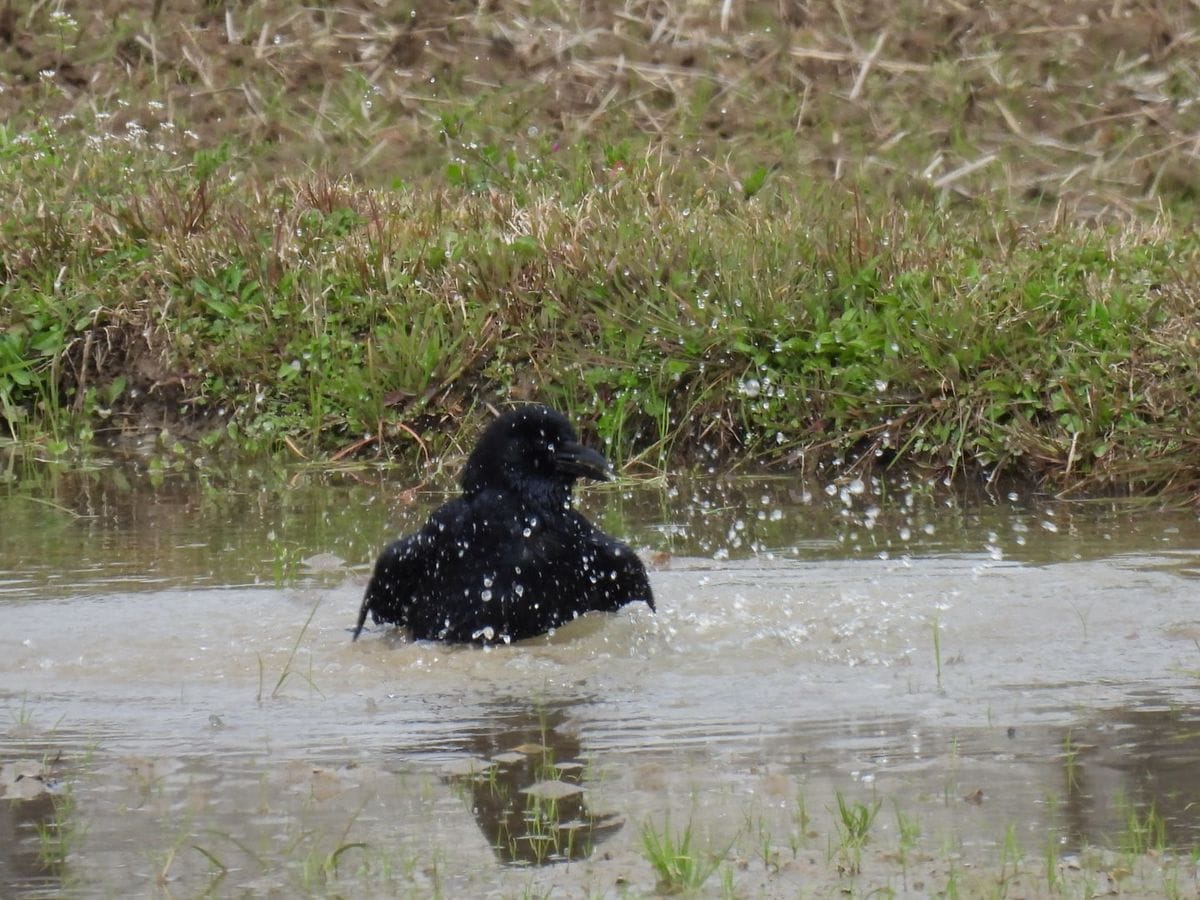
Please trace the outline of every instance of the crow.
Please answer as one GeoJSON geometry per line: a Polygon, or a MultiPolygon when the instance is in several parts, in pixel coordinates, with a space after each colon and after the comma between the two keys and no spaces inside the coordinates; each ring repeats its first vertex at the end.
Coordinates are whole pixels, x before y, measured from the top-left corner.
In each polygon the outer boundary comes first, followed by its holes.
{"type": "Polygon", "coordinates": [[[581,444],[568,420],[550,407],[529,404],[499,415],[482,433],[461,474],[462,495],[436,509],[421,530],[387,546],[378,559],[360,609],[353,640],[361,634],[368,612],[376,622],[403,626],[413,639],[452,642],[505,643],[543,634],[592,610],[611,611],[640,600],[654,610],[655,604],[644,565],[629,547],[601,532],[572,507],[572,490],[578,477],[610,480],[613,468],[602,454],[581,444]]]}

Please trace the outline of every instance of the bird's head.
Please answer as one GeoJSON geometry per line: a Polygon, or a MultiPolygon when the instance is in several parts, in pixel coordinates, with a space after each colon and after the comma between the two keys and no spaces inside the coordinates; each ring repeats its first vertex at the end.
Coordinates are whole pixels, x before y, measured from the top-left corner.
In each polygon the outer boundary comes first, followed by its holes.
{"type": "Polygon", "coordinates": [[[612,479],[612,466],[602,454],[580,443],[574,429],[565,417],[546,406],[529,405],[505,412],[484,430],[467,462],[461,477],[463,492],[470,495],[486,489],[511,490],[558,506],[569,502],[571,489],[578,478],[587,477],[599,480],[612,479]]]}

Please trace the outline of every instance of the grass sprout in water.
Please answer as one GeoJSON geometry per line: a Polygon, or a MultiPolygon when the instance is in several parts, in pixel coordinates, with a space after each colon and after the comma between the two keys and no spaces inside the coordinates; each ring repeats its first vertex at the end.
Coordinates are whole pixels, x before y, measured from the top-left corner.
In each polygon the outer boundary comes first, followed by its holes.
{"type": "Polygon", "coordinates": [[[691,820],[680,833],[672,833],[669,818],[663,822],[661,830],[648,818],[642,827],[641,836],[644,855],[653,867],[657,876],[659,889],[666,892],[695,891],[703,885],[726,857],[733,841],[720,853],[706,852],[694,846],[694,832],[691,820]]]}
{"type": "MultiPolygon", "coordinates": [[[[293,675],[298,674],[293,670],[292,666],[301,644],[320,606],[322,601],[318,600],[314,605],[298,634],[283,668],[270,694],[270,699],[276,699],[282,690],[286,681],[293,675]]],[[[261,652],[258,656],[259,672],[259,684],[256,702],[262,703],[264,684],[264,667],[261,652]]],[[[312,676],[310,658],[310,671],[306,674],[299,674],[314,692],[323,696],[312,676]]]]}
{"type": "Polygon", "coordinates": [[[868,842],[871,830],[882,802],[877,799],[867,804],[856,801],[849,804],[839,790],[835,795],[839,818],[836,823],[839,840],[838,855],[847,874],[857,874],[861,869],[862,850],[868,842]]]}

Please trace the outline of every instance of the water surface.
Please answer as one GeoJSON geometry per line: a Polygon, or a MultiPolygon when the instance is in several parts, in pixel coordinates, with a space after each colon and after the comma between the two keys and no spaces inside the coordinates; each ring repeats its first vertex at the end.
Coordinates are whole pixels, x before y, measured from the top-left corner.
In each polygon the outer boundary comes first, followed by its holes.
{"type": "MultiPolygon", "coordinates": [[[[1195,600],[1200,563],[1200,526],[1195,515],[1106,502],[1061,503],[1027,494],[963,497],[936,485],[842,481],[829,486],[784,477],[672,478],[587,488],[580,508],[644,554],[660,613],[636,604],[613,616],[588,616],[549,637],[487,650],[412,643],[382,628],[349,642],[370,561],[389,538],[416,527],[453,485],[364,468],[342,472],[247,470],[224,478],[111,465],[84,472],[11,469],[0,499],[0,763],[41,762],[51,790],[27,801],[0,801],[0,895],[231,892],[520,895],[528,890],[642,895],[656,886],[640,837],[647,824],[676,831],[692,820],[704,848],[729,851],[727,880],[746,896],[791,896],[812,867],[835,871],[826,835],[837,833],[836,797],[886,805],[875,826],[875,846],[898,846],[901,818],[919,822],[929,870],[992,853],[1014,838],[1026,853],[1067,859],[1091,846],[1118,847],[1152,806],[1171,848],[1200,845],[1200,649],[1195,600]],[[46,860],[47,828],[64,838],[65,860],[46,860]]],[[[849,878],[854,889],[921,893],[905,867],[885,859],[849,878]]]]}

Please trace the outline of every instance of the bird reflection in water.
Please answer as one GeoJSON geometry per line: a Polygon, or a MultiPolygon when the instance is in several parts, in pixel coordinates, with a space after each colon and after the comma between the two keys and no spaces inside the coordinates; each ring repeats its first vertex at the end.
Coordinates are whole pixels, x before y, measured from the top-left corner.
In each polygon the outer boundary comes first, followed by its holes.
{"type": "Polygon", "coordinates": [[[562,728],[565,715],[562,709],[505,708],[496,718],[492,728],[471,737],[465,748],[471,755],[447,780],[468,790],[472,812],[501,862],[518,865],[544,865],[586,858],[597,845],[624,827],[623,819],[615,813],[597,814],[589,809],[584,782],[588,764],[582,759],[579,737],[562,728]]]}

